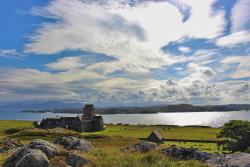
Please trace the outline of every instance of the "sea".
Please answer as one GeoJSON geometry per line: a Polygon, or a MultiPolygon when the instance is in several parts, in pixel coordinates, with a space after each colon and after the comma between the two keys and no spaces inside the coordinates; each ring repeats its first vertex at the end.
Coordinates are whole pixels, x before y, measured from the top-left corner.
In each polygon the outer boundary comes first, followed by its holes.
{"type": "MultiPolygon", "coordinates": [[[[139,114],[107,114],[103,115],[104,121],[106,123],[118,124],[119,123],[126,124],[130,124],[137,125],[135,124],[156,125],[172,125],[187,126],[191,125],[200,126],[204,126],[219,127],[223,125],[230,120],[246,120],[250,121],[250,111],[231,111],[223,112],[215,111],[213,112],[187,112],[165,113],[161,113],[139,114]]],[[[7,111],[9,112],[0,111],[0,120],[25,120],[38,121],[48,117],[74,116],[78,114],[46,113],[26,113],[18,111],[7,111]]]]}

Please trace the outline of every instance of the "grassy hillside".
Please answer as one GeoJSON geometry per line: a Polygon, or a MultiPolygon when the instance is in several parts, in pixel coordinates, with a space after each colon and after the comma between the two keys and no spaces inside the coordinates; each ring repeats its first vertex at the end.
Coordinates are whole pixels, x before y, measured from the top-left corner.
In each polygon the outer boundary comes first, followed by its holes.
{"type": "MultiPolygon", "coordinates": [[[[161,131],[165,138],[170,139],[181,139],[204,140],[219,140],[215,137],[220,130],[219,128],[189,127],[161,126],[130,125],[106,125],[106,129],[103,131],[91,133],[79,133],[64,129],[55,129],[45,130],[33,128],[31,121],[0,121],[0,130],[1,140],[9,138],[14,138],[19,140],[24,143],[28,143],[34,139],[44,139],[53,142],[58,137],[71,135],[85,138],[93,143],[96,149],[88,153],[81,153],[86,157],[94,161],[97,166],[127,166],[131,167],[136,166],[192,166],[205,166],[197,161],[180,161],[174,160],[169,157],[166,157],[156,152],[146,153],[147,154],[135,153],[123,153],[119,151],[123,147],[128,146],[139,142],[141,138],[146,138],[152,130],[157,129],[161,131]]],[[[166,141],[161,146],[162,148],[174,145],[185,147],[192,147],[197,148],[202,151],[213,152],[219,152],[215,143],[186,142],[174,142],[166,141]]],[[[0,165],[10,154],[0,154],[0,165]]],[[[59,162],[61,160],[55,160],[55,162],[59,162]]]]}

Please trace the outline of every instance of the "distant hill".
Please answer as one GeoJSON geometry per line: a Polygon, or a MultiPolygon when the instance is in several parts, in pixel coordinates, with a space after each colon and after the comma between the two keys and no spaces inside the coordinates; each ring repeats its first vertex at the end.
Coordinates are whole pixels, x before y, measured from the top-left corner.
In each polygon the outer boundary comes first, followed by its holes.
{"type": "MultiPolygon", "coordinates": [[[[176,105],[157,106],[145,107],[121,107],[101,108],[96,108],[96,113],[99,114],[125,114],[146,113],[156,113],[181,112],[196,112],[221,111],[233,111],[250,110],[250,104],[238,104],[218,105],[217,105],[195,106],[190,104],[178,104],[176,105]]],[[[60,109],[56,108],[58,109],[30,109],[24,110],[21,112],[40,113],[50,112],[55,113],[65,113],[80,114],[82,113],[82,109],[76,108],[68,108],[60,109]]]]}

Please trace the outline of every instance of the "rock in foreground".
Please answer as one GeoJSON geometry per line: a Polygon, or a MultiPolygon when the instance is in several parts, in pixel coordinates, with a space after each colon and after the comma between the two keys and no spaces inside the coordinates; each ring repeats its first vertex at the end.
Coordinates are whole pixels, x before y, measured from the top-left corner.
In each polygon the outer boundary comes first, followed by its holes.
{"type": "Polygon", "coordinates": [[[93,145],[89,142],[85,140],[70,136],[66,137],[62,137],[57,139],[55,143],[64,146],[65,149],[70,150],[78,150],[86,152],[92,149],[93,147],[93,145]]]}
{"type": "Polygon", "coordinates": [[[181,160],[188,160],[193,159],[197,160],[204,161],[208,159],[210,159],[213,154],[208,153],[204,152],[200,152],[195,149],[191,148],[183,148],[173,147],[169,147],[171,148],[166,148],[161,150],[161,154],[162,153],[166,155],[170,155],[175,158],[181,160]]]}
{"type": "Polygon", "coordinates": [[[0,143],[2,146],[0,149],[0,153],[6,152],[9,151],[14,151],[19,148],[24,146],[23,145],[23,144],[18,141],[12,140],[8,141],[4,141],[0,143]]]}
{"type": "Polygon", "coordinates": [[[214,154],[203,152],[197,151],[196,149],[190,148],[182,148],[172,147],[170,148],[166,148],[161,150],[161,154],[162,153],[166,155],[169,155],[177,159],[182,160],[192,160],[192,159],[201,161],[205,163],[209,166],[214,167],[250,167],[250,154],[246,153],[225,154],[214,154]]]}
{"type": "Polygon", "coordinates": [[[33,149],[38,149],[42,151],[49,159],[54,157],[59,154],[58,148],[53,144],[47,141],[39,139],[35,139],[37,140],[33,140],[28,146],[28,148],[33,149]]]}
{"type": "Polygon", "coordinates": [[[41,150],[33,149],[29,149],[24,147],[18,150],[9,158],[4,162],[3,167],[46,167],[49,165],[49,161],[47,157],[41,150]]]}
{"type": "Polygon", "coordinates": [[[139,143],[132,146],[126,147],[122,149],[121,150],[121,151],[128,152],[149,152],[147,151],[157,150],[159,148],[157,144],[153,142],[145,141],[143,141],[139,143]]]}
{"type": "Polygon", "coordinates": [[[206,161],[205,162],[208,166],[215,167],[250,167],[250,154],[246,153],[234,153],[236,154],[219,155],[215,155],[206,161]]]}
{"type": "Polygon", "coordinates": [[[73,167],[81,167],[85,166],[89,164],[91,164],[91,162],[83,157],[79,155],[75,154],[69,154],[66,159],[68,165],[72,166],[73,167]]]}

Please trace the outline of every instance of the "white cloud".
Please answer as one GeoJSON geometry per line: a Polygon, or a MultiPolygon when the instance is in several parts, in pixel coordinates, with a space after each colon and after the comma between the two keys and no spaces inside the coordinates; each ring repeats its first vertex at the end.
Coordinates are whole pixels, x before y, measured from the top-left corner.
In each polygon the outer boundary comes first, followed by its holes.
{"type": "Polygon", "coordinates": [[[236,45],[236,44],[240,44],[250,42],[250,33],[247,31],[238,31],[240,32],[236,32],[220,38],[217,41],[217,45],[225,47],[232,47],[236,45]]]}
{"type": "Polygon", "coordinates": [[[82,58],[74,56],[76,57],[65,57],[60,59],[55,62],[47,64],[45,65],[51,69],[58,70],[67,70],[80,68],[85,66],[84,65],[81,61],[81,59],[82,58]]]}
{"type": "Polygon", "coordinates": [[[1,73],[0,75],[1,77],[1,81],[4,82],[8,83],[25,84],[49,84],[47,85],[54,84],[62,84],[75,81],[87,80],[96,79],[103,79],[104,77],[95,72],[82,69],[73,69],[63,72],[59,72],[53,73],[45,72],[34,69],[28,69],[8,68],[2,68],[0,69],[1,73]]]}
{"type": "MultiPolygon", "coordinates": [[[[211,68],[192,63],[189,63],[187,70],[189,74],[185,77],[180,79],[168,80],[144,79],[133,79],[117,77],[105,78],[99,78],[93,82],[89,82],[84,78],[90,78],[87,76],[79,79],[80,75],[72,71],[72,73],[66,72],[69,76],[71,78],[66,80],[65,73],[55,73],[41,72],[36,70],[28,69],[20,70],[22,69],[1,69],[0,78],[1,76],[0,86],[1,94],[4,93],[4,98],[0,98],[1,101],[9,101],[21,99],[30,100],[51,100],[83,102],[84,101],[99,102],[103,101],[103,102],[115,104],[116,102],[125,103],[146,102],[144,101],[171,103],[184,103],[182,102],[195,103],[198,101],[205,104],[216,104],[235,102],[244,102],[250,99],[249,94],[250,91],[249,86],[250,85],[249,81],[245,81],[211,82],[215,76],[215,72],[211,68]]],[[[228,60],[225,62],[236,62],[233,60],[228,60]]]]}
{"type": "Polygon", "coordinates": [[[180,47],[177,49],[184,53],[187,53],[191,51],[189,47],[180,47]]]}
{"type": "Polygon", "coordinates": [[[250,2],[249,0],[238,0],[234,6],[232,10],[231,18],[231,25],[230,34],[222,37],[217,40],[217,45],[219,46],[228,47],[232,47],[238,44],[240,44],[250,42],[250,34],[249,30],[250,26],[250,14],[249,10],[250,2]]]}
{"type": "MultiPolygon", "coordinates": [[[[250,66],[249,64],[250,60],[250,56],[229,56],[231,57],[227,57],[220,62],[225,65],[236,64],[237,64],[237,66],[229,76],[229,77],[237,79],[238,78],[243,78],[250,77],[250,66]]],[[[226,67],[224,68],[228,69],[227,65],[226,67]]]]}
{"type": "MultiPolygon", "coordinates": [[[[46,64],[46,71],[31,69],[0,69],[0,94],[5,96],[7,100],[14,99],[46,99],[72,101],[87,101],[96,102],[100,101],[111,102],[138,102],[149,101],[174,102],[178,103],[203,101],[209,103],[224,103],[237,101],[241,102],[249,99],[249,81],[214,82],[214,79],[218,76],[216,67],[209,67],[209,63],[220,59],[219,50],[196,50],[192,55],[184,57],[185,53],[192,52],[192,48],[183,46],[178,48],[184,55],[178,56],[162,53],[161,48],[171,42],[186,38],[204,38],[213,41],[223,34],[225,25],[224,12],[213,9],[214,0],[185,0],[166,2],[168,1],[141,1],[133,6],[128,6],[126,0],[118,1],[56,0],[51,2],[45,7],[33,9],[33,14],[55,19],[55,22],[44,22],[30,38],[30,42],[26,46],[26,51],[36,54],[53,54],[68,50],[84,51],[105,54],[112,58],[108,61],[94,61],[89,64],[85,56],[72,56],[60,58],[54,62],[46,64]],[[181,77],[177,76],[170,80],[164,75],[172,72],[170,68],[178,70],[176,74],[181,73],[181,77]],[[160,76],[153,75],[155,71],[164,73],[160,76]],[[170,66],[177,63],[179,66],[170,66]]],[[[237,64],[237,71],[229,75],[233,78],[249,77],[249,56],[225,58],[221,63],[225,65],[237,64]]],[[[217,45],[229,47],[239,43],[249,42],[249,33],[245,31],[240,31],[218,39],[217,45]]]]}
{"type": "Polygon", "coordinates": [[[11,58],[15,57],[20,56],[20,54],[17,50],[16,52],[16,49],[0,49],[0,57],[7,57],[11,58]]]}
{"type": "MultiPolygon", "coordinates": [[[[116,1],[108,1],[102,4],[97,2],[83,1],[74,0],[70,1],[62,0],[57,0],[50,3],[47,7],[34,10],[34,14],[61,20],[54,23],[43,23],[37,31],[31,38],[30,43],[26,45],[26,51],[41,54],[51,54],[66,50],[84,50],[113,56],[117,60],[111,63],[114,67],[130,72],[147,72],[152,69],[158,69],[175,63],[179,60],[172,56],[162,53],[161,48],[171,41],[174,41],[186,36],[197,38],[206,38],[210,39],[220,35],[224,28],[224,23],[223,12],[213,11],[212,7],[213,1],[207,0],[201,1],[187,1],[183,2],[192,9],[192,14],[186,22],[182,22],[182,13],[173,5],[167,2],[154,2],[146,1],[139,3],[132,7],[116,1]]],[[[105,63],[99,63],[94,66],[102,67],[106,67],[105,63]]],[[[109,68],[114,70],[112,72],[117,69],[109,68]]]]}
{"type": "Polygon", "coordinates": [[[232,10],[232,14],[231,19],[232,25],[231,32],[233,33],[246,30],[246,29],[250,28],[250,11],[249,13],[250,1],[248,0],[238,0],[234,6],[232,10]]]}

